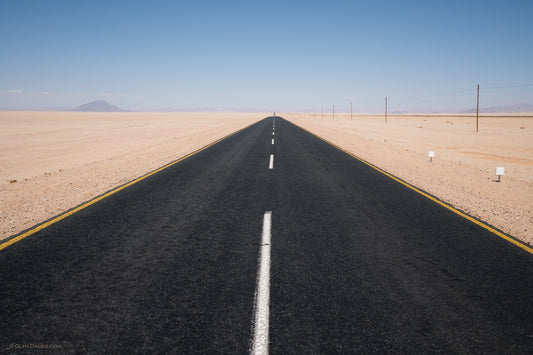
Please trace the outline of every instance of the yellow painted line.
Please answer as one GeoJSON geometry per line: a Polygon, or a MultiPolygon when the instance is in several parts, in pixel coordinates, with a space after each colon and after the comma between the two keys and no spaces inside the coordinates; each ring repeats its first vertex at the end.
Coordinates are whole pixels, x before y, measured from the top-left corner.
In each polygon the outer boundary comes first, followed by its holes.
{"type": "Polygon", "coordinates": [[[0,245],[0,251],[13,244],[23,239],[64,219],[69,216],[86,208],[120,191],[159,172],[184,160],[218,143],[242,131],[256,123],[253,123],[245,127],[213,142],[166,165],[142,176],[130,182],[120,186],[91,200],[90,200],[75,208],[59,215],[31,229],[26,232],[11,239],[1,244],[0,245]]]}
{"type": "Polygon", "coordinates": [[[444,202],[419,189],[412,185],[394,176],[382,169],[372,164],[327,140],[309,131],[302,127],[298,126],[304,130],[339,150],[347,154],[363,163],[385,175],[418,193],[464,218],[476,224],[509,242],[515,245],[533,255],[533,248],[527,245],[484,223],[472,217],[444,202]]]}

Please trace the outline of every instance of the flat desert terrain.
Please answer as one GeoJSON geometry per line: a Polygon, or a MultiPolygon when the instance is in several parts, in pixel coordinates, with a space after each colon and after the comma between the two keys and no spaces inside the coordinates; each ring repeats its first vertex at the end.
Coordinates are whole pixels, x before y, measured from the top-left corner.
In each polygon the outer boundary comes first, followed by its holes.
{"type": "MultiPolygon", "coordinates": [[[[62,112],[0,112],[0,239],[7,238],[93,198],[115,187],[130,181],[269,115],[265,113],[84,113],[62,112]]],[[[531,114],[500,116],[481,116],[479,126],[479,133],[475,132],[475,118],[458,115],[390,115],[386,124],[383,115],[354,115],[353,120],[347,115],[336,115],[335,119],[288,113],[283,117],[419,188],[531,245],[533,241],[533,118],[531,114]],[[499,184],[494,169],[499,166],[506,168],[499,184]],[[436,153],[431,163],[428,154],[430,150],[436,153]]]]}
{"type": "Polygon", "coordinates": [[[0,115],[0,239],[4,239],[31,227],[108,191],[158,168],[233,132],[245,127],[269,115],[268,114],[214,113],[133,113],[17,112],[3,111],[0,115]]]}
{"type": "Polygon", "coordinates": [[[424,190],[457,208],[531,245],[533,241],[533,114],[481,115],[479,121],[479,132],[476,133],[476,116],[454,115],[389,115],[386,124],[384,115],[354,115],[352,120],[347,114],[324,117],[301,114],[284,114],[285,118],[407,182],[424,190]],[[495,167],[505,167],[505,173],[499,183],[495,174],[495,167]],[[435,156],[430,163],[429,151],[434,151],[435,156]]]}

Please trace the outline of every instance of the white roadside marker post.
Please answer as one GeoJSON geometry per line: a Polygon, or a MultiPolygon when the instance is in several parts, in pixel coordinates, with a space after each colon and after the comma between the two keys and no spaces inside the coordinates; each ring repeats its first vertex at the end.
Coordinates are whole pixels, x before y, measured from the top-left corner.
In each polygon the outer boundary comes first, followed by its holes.
{"type": "Polygon", "coordinates": [[[429,154],[430,162],[432,162],[432,158],[435,156],[435,152],[433,151],[429,151],[429,154]]]}
{"type": "Polygon", "coordinates": [[[497,183],[498,182],[502,181],[500,179],[500,178],[503,174],[504,176],[505,171],[504,167],[496,167],[495,173],[498,177],[497,183]]]}

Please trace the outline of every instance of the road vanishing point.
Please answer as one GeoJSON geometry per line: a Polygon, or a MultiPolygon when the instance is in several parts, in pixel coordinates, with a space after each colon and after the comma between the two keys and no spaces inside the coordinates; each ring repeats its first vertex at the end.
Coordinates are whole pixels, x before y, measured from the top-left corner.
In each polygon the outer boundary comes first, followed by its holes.
{"type": "Polygon", "coordinates": [[[268,117],[190,155],[31,230],[3,242],[0,246],[0,352],[13,353],[27,349],[53,349],[71,353],[361,353],[533,353],[533,255],[529,246],[507,240],[479,221],[474,221],[278,116],[268,117]]]}

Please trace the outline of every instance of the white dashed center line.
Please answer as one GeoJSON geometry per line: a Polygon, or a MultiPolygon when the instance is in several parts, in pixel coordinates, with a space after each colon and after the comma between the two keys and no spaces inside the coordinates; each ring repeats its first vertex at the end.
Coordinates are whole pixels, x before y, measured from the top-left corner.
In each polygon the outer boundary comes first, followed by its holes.
{"type": "Polygon", "coordinates": [[[270,286],[270,269],[271,239],[271,211],[266,211],[264,215],[262,235],[262,240],[260,252],[259,267],[257,279],[255,306],[254,329],[251,354],[268,354],[269,338],[269,308],[270,286]]]}
{"type": "MultiPolygon", "coordinates": [[[[262,239],[260,251],[259,266],[257,277],[257,282],[255,298],[253,333],[253,338],[251,346],[251,354],[255,354],[268,355],[269,351],[269,314],[270,292],[270,280],[271,228],[271,211],[266,211],[263,220],[262,239]]],[[[269,169],[273,169],[274,159],[274,154],[270,154],[269,169]]],[[[275,124],[274,122],[272,136],[275,136],[275,124]]],[[[273,137],[271,143],[273,146],[275,141],[273,137]]]]}

